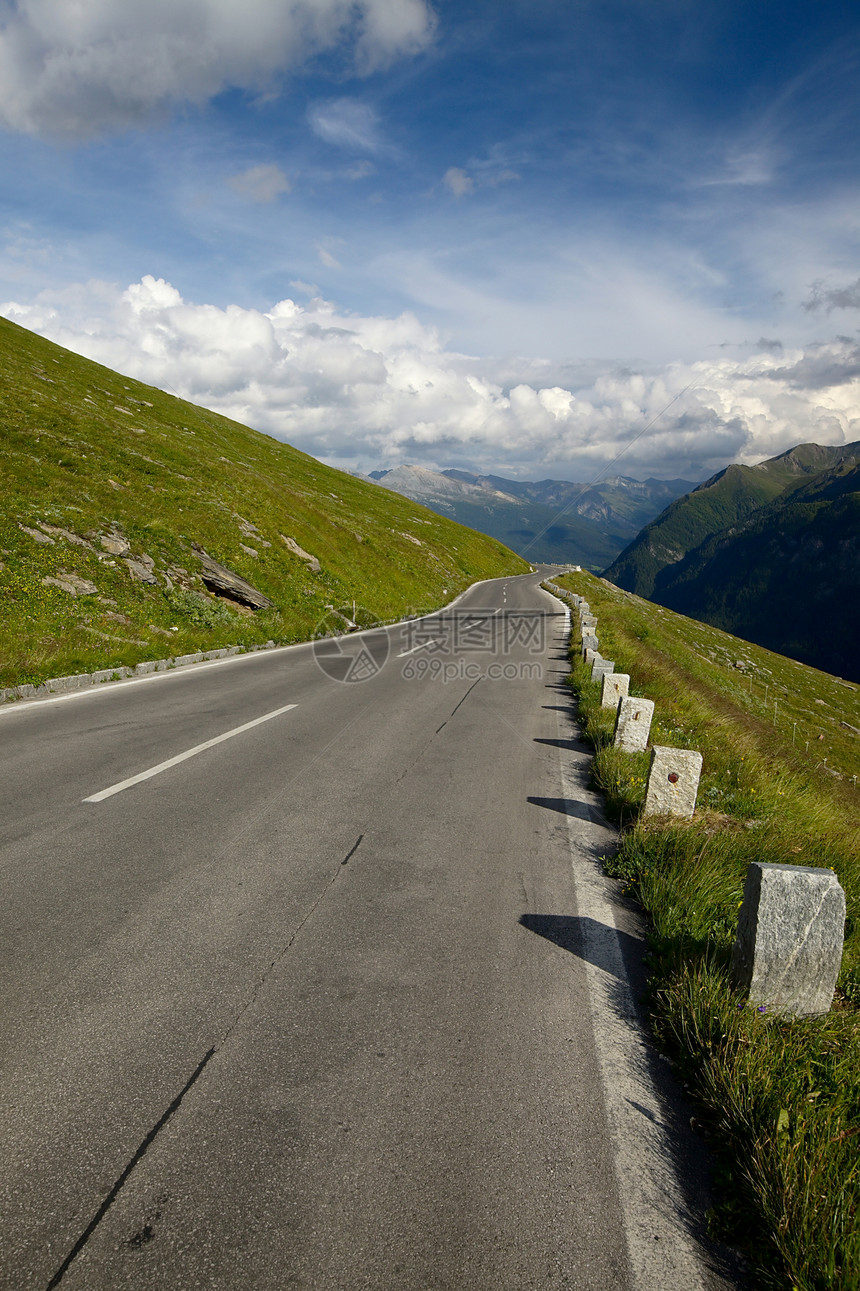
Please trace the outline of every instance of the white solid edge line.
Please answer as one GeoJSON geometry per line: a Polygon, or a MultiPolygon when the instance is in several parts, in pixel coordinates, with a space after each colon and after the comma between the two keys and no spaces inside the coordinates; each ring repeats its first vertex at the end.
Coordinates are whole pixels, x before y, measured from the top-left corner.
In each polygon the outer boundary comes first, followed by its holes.
{"type": "Polygon", "coordinates": [[[200,744],[148,769],[83,799],[84,803],[98,803],[128,788],[153,777],[206,750],[295,708],[297,704],[289,704],[261,716],[200,744]]]}
{"type": "MultiPolygon", "coordinates": [[[[636,1012],[632,989],[623,958],[614,911],[606,892],[609,881],[599,871],[594,859],[583,855],[582,836],[589,831],[588,823],[566,814],[577,911],[585,928],[586,949],[584,963],[595,1046],[611,1138],[628,1254],[635,1291],[652,1291],[656,1286],[668,1291],[704,1291],[705,1279],[695,1242],[684,1221],[685,1208],[681,1188],[666,1146],[667,1129],[663,1108],[649,1072],[649,1044],[636,1012]]],[[[568,780],[564,755],[559,753],[562,796],[571,801],[580,796],[582,790],[568,780]]],[[[558,714],[560,736],[564,734],[562,714],[558,714]]]]}

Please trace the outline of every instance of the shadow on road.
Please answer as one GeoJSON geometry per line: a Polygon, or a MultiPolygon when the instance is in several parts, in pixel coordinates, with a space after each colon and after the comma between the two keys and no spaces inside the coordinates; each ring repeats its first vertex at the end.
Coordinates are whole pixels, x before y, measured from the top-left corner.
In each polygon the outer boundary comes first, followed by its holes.
{"type": "Polygon", "coordinates": [[[606,824],[605,818],[600,810],[586,802],[567,798],[554,798],[530,796],[526,799],[530,804],[552,810],[562,814],[598,824],[606,824]]]}
{"type": "Polygon", "coordinates": [[[610,928],[588,916],[538,914],[526,913],[519,918],[520,925],[583,960],[626,981],[628,976],[623,970],[619,973],[612,965],[612,958],[605,953],[604,942],[607,935],[617,939],[625,961],[628,956],[642,956],[642,943],[640,939],[618,929],[610,928]]]}

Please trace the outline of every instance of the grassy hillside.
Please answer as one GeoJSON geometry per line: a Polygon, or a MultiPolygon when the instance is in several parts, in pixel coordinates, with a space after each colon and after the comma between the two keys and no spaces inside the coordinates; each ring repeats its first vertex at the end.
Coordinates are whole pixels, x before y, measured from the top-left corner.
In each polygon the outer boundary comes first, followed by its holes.
{"type": "Polygon", "coordinates": [[[339,472],[269,437],[79,357],[0,317],[0,469],[3,491],[0,518],[0,687],[227,645],[307,640],[329,608],[357,605],[364,616],[387,620],[439,606],[476,579],[525,571],[527,565],[496,541],[461,527],[405,499],[339,472]],[[229,569],[262,594],[255,610],[204,585],[205,555],[229,569]]]}
{"type": "Polygon", "coordinates": [[[860,464],[823,472],[809,483],[753,515],[743,526],[712,537],[682,561],[659,572],[652,597],[667,606],[844,677],[860,682],[860,464]]]}
{"type": "Polygon", "coordinates": [[[860,443],[833,448],[806,443],[753,467],[732,465],[673,503],[638,535],[605,571],[606,577],[618,586],[642,596],[652,597],[662,571],[681,560],[717,533],[745,522],[754,513],[781,497],[786,497],[820,473],[833,468],[841,461],[856,461],[860,455],[860,443]]]}
{"type": "Polygon", "coordinates": [[[650,1004],[655,1031],[702,1105],[701,1120],[718,1156],[721,1184],[713,1231],[743,1246],[756,1287],[827,1291],[860,1287],[860,798],[860,688],[658,606],[584,573],[564,576],[559,583],[586,596],[597,617],[601,651],[631,676],[631,692],[656,701],[652,743],[702,750],[704,765],[695,818],[691,822],[639,821],[649,754],[622,754],[611,747],[614,713],[601,707],[596,685],[574,651],[571,681],[579,697],[580,718],[596,749],[593,773],[623,831],[620,850],[606,865],[641,902],[653,919],[650,1004]],[[845,950],[834,1009],[825,1017],[785,1020],[748,1007],[729,982],[728,967],[747,866],[754,860],[834,868],[847,895],[845,950]]]}

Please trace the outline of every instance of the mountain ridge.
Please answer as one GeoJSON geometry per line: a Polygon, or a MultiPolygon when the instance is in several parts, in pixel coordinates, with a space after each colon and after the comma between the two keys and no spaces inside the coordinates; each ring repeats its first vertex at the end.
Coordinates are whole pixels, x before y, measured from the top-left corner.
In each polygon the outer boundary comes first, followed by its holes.
{"type": "Polygon", "coordinates": [[[434,472],[422,466],[404,465],[388,470],[373,471],[368,478],[480,531],[492,535],[528,559],[550,563],[577,563],[597,571],[613,558],[660,508],[691,486],[689,481],[632,480],[618,475],[592,484],[548,479],[541,481],[517,481],[496,475],[482,475],[456,467],[434,472]]]}
{"type": "Polygon", "coordinates": [[[753,467],[729,467],[700,487],[720,492],[719,504],[730,511],[726,479],[738,487],[735,512],[729,523],[705,535],[697,544],[669,559],[653,535],[668,530],[679,535],[686,520],[689,533],[717,510],[697,508],[696,491],[671,506],[603,574],[609,582],[661,605],[828,672],[860,681],[860,442],[841,446],[803,444],[753,467]],[[750,471],[765,479],[765,492],[779,486],[774,496],[755,505],[756,492],[749,487],[750,471]]]}

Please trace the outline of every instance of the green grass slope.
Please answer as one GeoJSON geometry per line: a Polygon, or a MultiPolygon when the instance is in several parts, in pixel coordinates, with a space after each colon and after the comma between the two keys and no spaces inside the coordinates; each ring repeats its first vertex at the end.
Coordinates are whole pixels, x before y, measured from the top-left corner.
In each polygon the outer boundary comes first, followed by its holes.
{"type": "Polygon", "coordinates": [[[605,571],[605,576],[618,586],[642,596],[651,597],[664,570],[680,561],[715,534],[743,523],[754,513],[780,497],[784,498],[822,472],[860,458],[860,443],[835,447],[804,444],[752,467],[733,464],[672,504],[634,539],[605,571]]]}
{"type": "Polygon", "coordinates": [[[659,603],[835,674],[860,682],[860,464],[823,472],[807,485],[754,514],[742,526],[711,538],[680,562],[658,573],[651,597],[659,603]]]}
{"type": "Polygon", "coordinates": [[[606,866],[647,909],[651,922],[650,1005],[654,1030],[702,1105],[699,1117],[717,1155],[719,1192],[711,1230],[742,1247],[751,1267],[751,1287],[805,1291],[853,1291],[860,1286],[860,770],[860,688],[646,601],[581,572],[557,581],[586,597],[597,618],[601,650],[631,677],[631,693],[655,700],[651,743],[697,749],[703,754],[703,772],[693,821],[639,820],[650,755],[621,753],[612,746],[614,712],[601,708],[598,687],[574,650],[571,681],[579,699],[579,718],[596,749],[592,772],[623,832],[619,849],[606,866]],[[783,1019],[750,1006],[731,984],[729,965],[746,870],[753,860],[833,868],[848,899],[844,954],[833,1010],[822,1017],[783,1019]]]}
{"type": "Polygon", "coordinates": [[[498,542],[459,526],[404,498],[325,466],[288,445],[77,356],[0,317],[0,604],[0,687],[234,644],[308,640],[330,608],[359,606],[358,621],[387,620],[439,607],[476,579],[523,572],[529,566],[498,542]],[[202,581],[201,551],[251,584],[271,603],[256,611],[209,591],[202,581]],[[295,553],[296,546],[320,565],[295,553]]]}

